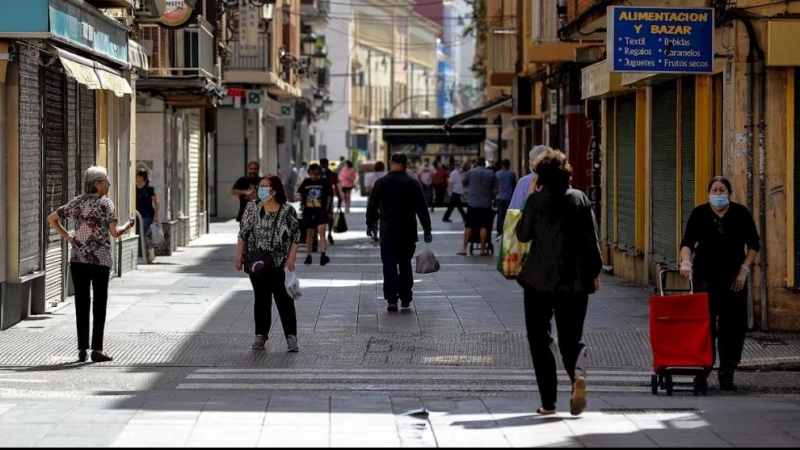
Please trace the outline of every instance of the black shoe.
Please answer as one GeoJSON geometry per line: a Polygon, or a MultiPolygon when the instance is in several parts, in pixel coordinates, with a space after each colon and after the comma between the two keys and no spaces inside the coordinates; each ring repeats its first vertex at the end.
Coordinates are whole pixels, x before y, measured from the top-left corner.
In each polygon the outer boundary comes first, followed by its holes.
{"type": "Polygon", "coordinates": [[[738,391],[738,387],[731,381],[726,381],[724,382],[720,382],[720,389],[724,391],[729,391],[733,392],[738,391]]]}
{"type": "Polygon", "coordinates": [[[87,358],[87,350],[85,349],[83,349],[79,351],[79,361],[81,362],[85,362],[87,358]]]}
{"type": "Polygon", "coordinates": [[[452,222],[452,220],[448,219],[442,219],[442,222],[452,222]]]}
{"type": "Polygon", "coordinates": [[[113,358],[107,355],[95,351],[91,351],[91,360],[94,362],[104,362],[111,361],[114,359],[113,358]]]}
{"type": "Polygon", "coordinates": [[[389,302],[387,306],[387,311],[391,312],[398,311],[398,304],[395,302],[389,302]]]}
{"type": "Polygon", "coordinates": [[[307,265],[312,264],[312,256],[308,254],[303,263],[307,265]]]}
{"type": "Polygon", "coordinates": [[[323,254],[320,259],[320,265],[323,266],[330,262],[330,258],[326,255],[323,254]]]}

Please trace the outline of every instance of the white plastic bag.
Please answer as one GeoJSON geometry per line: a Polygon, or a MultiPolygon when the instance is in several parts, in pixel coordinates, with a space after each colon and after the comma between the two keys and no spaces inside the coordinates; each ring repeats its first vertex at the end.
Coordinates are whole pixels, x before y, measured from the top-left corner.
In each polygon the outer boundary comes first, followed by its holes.
{"type": "Polygon", "coordinates": [[[302,293],[300,287],[300,283],[294,272],[289,270],[285,268],[285,285],[287,292],[292,299],[296,300],[302,296],[302,293]]]}
{"type": "Polygon", "coordinates": [[[153,222],[150,227],[151,240],[152,246],[160,246],[163,242],[165,238],[163,229],[160,223],[156,222],[153,222]]]}
{"type": "Polygon", "coordinates": [[[416,258],[416,273],[425,274],[437,272],[440,268],[440,264],[434,254],[432,247],[428,244],[426,248],[419,253],[416,258]]]}

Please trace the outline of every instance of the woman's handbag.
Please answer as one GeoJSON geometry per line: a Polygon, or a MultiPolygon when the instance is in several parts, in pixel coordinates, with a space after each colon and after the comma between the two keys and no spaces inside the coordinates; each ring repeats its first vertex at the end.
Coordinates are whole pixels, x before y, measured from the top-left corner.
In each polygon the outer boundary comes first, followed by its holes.
{"type": "MultiPolygon", "coordinates": [[[[249,275],[254,275],[258,274],[264,270],[270,268],[276,268],[273,262],[273,258],[269,256],[273,252],[265,250],[255,250],[253,251],[247,251],[243,256],[243,271],[249,275]]],[[[279,210],[272,223],[270,242],[273,242],[277,234],[277,224],[280,214],[280,210],[279,210]]]]}
{"type": "Polygon", "coordinates": [[[333,231],[337,233],[342,233],[347,232],[348,229],[344,213],[340,209],[335,213],[334,218],[333,231]]]}

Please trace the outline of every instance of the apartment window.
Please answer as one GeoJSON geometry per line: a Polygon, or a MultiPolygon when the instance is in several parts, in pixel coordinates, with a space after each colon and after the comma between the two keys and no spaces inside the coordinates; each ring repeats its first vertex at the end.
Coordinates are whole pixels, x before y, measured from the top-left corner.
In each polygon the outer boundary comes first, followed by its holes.
{"type": "Polygon", "coordinates": [[[491,62],[492,62],[491,71],[495,73],[512,73],[516,72],[517,41],[516,30],[512,29],[493,29],[491,37],[491,47],[492,51],[491,62]]]}

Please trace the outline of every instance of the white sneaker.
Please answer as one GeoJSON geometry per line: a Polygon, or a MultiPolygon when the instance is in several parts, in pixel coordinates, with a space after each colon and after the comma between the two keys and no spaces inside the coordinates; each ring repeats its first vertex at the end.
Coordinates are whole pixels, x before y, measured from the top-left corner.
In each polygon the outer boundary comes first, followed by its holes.
{"type": "Polygon", "coordinates": [[[263,350],[265,348],[265,344],[268,338],[264,335],[256,335],[253,343],[251,348],[254,349],[259,349],[263,350]]]}
{"type": "Polygon", "coordinates": [[[286,337],[287,345],[287,351],[290,352],[298,352],[299,350],[298,344],[297,341],[297,337],[293,335],[289,335],[286,337]]]}

